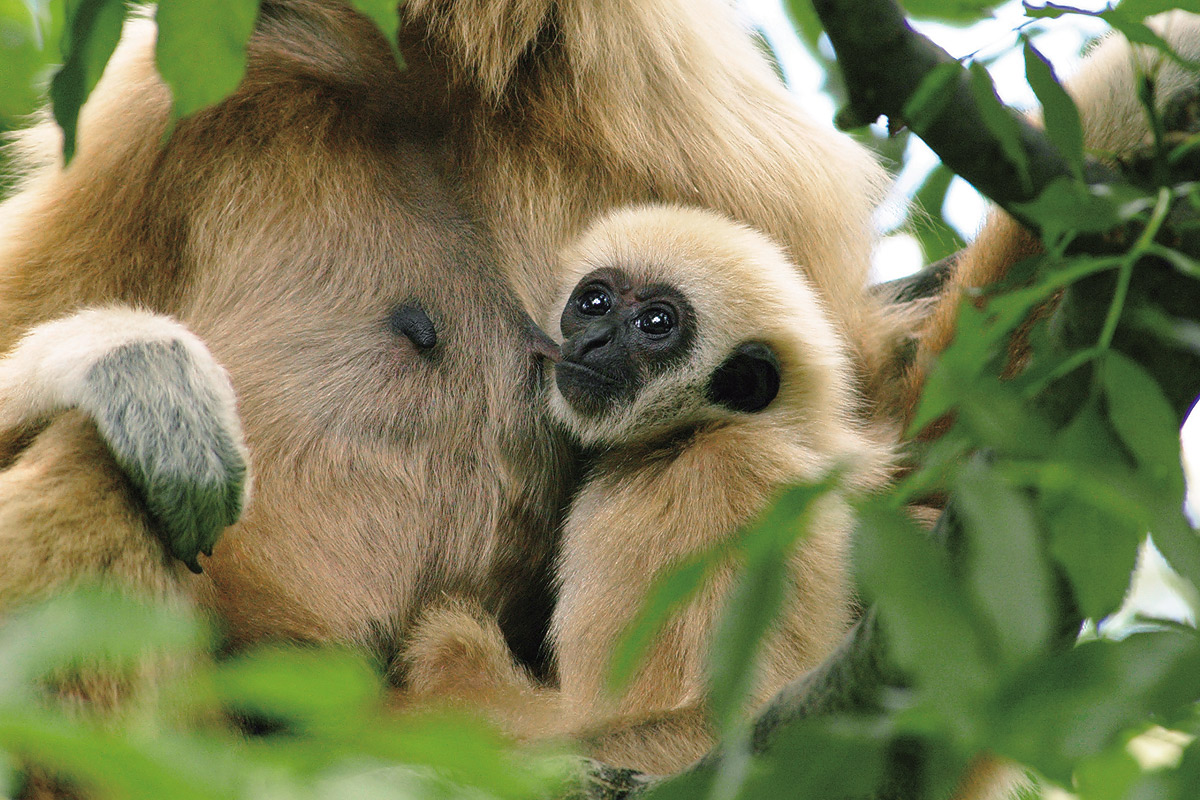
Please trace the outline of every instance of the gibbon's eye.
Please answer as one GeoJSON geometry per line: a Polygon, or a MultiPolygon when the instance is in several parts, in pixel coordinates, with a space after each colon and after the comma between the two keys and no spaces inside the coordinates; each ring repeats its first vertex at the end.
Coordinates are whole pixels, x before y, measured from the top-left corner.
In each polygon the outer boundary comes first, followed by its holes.
{"type": "Polygon", "coordinates": [[[635,318],[634,323],[638,329],[649,336],[660,337],[668,334],[675,328],[675,319],[670,310],[662,307],[654,307],[644,311],[635,318]]]}
{"type": "Polygon", "coordinates": [[[576,306],[579,312],[587,316],[603,316],[611,310],[612,301],[608,293],[602,289],[593,287],[580,294],[576,300],[576,306]]]}

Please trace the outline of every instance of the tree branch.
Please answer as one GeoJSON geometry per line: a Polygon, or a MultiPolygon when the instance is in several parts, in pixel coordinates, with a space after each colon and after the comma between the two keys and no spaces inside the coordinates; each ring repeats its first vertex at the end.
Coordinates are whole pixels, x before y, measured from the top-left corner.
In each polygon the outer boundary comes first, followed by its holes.
{"type": "Polygon", "coordinates": [[[839,117],[840,123],[851,126],[869,124],[881,116],[906,124],[931,147],[948,167],[1028,227],[1038,230],[1037,221],[1022,213],[1017,205],[1032,201],[1055,179],[1072,175],[1067,163],[1043,134],[1022,116],[1007,110],[1020,134],[1020,141],[1028,162],[1028,181],[1006,154],[999,140],[992,134],[972,94],[967,70],[960,67],[943,107],[928,119],[906,119],[904,110],[925,77],[939,67],[958,63],[945,50],[911,28],[893,0],[814,0],[814,6],[837,54],[849,97],[849,106],[839,117]]]}

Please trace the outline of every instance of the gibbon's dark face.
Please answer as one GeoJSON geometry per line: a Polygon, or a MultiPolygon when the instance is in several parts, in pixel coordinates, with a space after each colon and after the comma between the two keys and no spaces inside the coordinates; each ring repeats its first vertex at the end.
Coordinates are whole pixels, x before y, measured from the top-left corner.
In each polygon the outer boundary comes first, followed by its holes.
{"type": "Polygon", "coordinates": [[[562,313],[560,324],[564,340],[561,349],[561,359],[555,366],[556,384],[563,397],[576,412],[586,416],[601,414],[615,406],[632,401],[648,379],[686,358],[694,339],[694,313],[688,300],[673,287],[661,284],[644,285],[633,281],[620,269],[604,268],[588,274],[576,286],[562,313]]]}
{"type": "MultiPolygon", "coordinates": [[[[564,338],[560,359],[555,368],[556,384],[565,401],[580,415],[595,416],[634,400],[647,381],[688,359],[698,334],[695,311],[684,294],[668,284],[637,282],[617,268],[603,268],[590,273],[577,284],[563,311],[560,324],[564,338]]],[[[734,411],[752,413],[765,409],[776,396],[781,383],[778,359],[765,343],[751,341],[740,343],[714,371],[693,376],[696,383],[703,382],[707,400],[734,411]]]]}

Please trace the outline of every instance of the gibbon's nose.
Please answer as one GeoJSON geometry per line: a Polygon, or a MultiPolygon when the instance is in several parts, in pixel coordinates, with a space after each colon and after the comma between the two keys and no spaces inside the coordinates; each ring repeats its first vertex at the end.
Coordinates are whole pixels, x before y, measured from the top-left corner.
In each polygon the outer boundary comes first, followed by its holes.
{"type": "Polygon", "coordinates": [[[592,356],[607,346],[613,339],[615,335],[615,326],[607,318],[593,322],[577,335],[575,340],[572,354],[576,360],[582,360],[592,356]]]}

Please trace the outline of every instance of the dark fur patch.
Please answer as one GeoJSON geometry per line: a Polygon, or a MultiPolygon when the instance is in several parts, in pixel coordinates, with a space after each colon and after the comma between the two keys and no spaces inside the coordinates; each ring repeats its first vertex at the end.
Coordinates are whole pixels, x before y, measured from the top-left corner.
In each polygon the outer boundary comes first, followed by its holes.
{"type": "Polygon", "coordinates": [[[780,368],[778,360],[773,351],[763,343],[749,342],[740,345],[715,371],[705,392],[709,400],[733,411],[748,413],[755,413],[766,409],[775,398],[780,388],[780,368]]]}
{"type": "Polygon", "coordinates": [[[87,372],[85,392],[98,429],[118,462],[138,490],[169,551],[195,572],[200,572],[198,553],[210,554],[221,532],[240,517],[247,467],[230,431],[225,428],[219,400],[181,342],[135,342],[118,348],[105,355],[87,372]]]}

